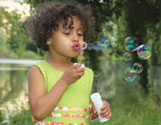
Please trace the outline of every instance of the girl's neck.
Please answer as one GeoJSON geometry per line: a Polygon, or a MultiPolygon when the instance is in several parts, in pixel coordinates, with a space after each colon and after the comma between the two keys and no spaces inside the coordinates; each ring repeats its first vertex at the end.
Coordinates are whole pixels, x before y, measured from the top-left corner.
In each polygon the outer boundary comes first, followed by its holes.
{"type": "Polygon", "coordinates": [[[50,54],[46,60],[48,63],[56,69],[60,71],[64,71],[72,65],[74,64],[72,63],[70,58],[55,58],[52,56],[50,54]]]}

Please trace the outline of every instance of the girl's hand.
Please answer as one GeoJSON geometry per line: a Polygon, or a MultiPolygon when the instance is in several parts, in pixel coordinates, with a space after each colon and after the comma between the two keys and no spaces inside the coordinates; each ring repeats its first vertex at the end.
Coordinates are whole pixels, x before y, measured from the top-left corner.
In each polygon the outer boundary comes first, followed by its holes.
{"type": "Polygon", "coordinates": [[[93,105],[92,101],[90,101],[90,105],[89,109],[90,115],[90,120],[93,120],[97,118],[98,116],[97,112],[94,105],[93,105]]]}
{"type": "Polygon", "coordinates": [[[112,114],[111,112],[110,105],[107,101],[103,101],[103,108],[102,106],[100,114],[102,118],[110,118],[112,114]]]}
{"type": "Polygon", "coordinates": [[[65,71],[62,77],[63,80],[68,84],[70,84],[81,78],[81,77],[84,73],[85,68],[80,66],[83,64],[76,64],[74,65],[73,65],[65,71]]]}

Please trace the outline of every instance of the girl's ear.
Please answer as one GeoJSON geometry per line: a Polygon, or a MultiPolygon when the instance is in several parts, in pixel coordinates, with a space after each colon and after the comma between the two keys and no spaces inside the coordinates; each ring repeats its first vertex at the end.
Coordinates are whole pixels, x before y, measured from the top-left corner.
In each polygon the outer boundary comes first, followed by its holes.
{"type": "Polygon", "coordinates": [[[48,41],[47,40],[46,44],[49,45],[51,44],[51,40],[49,38],[48,41]]]}

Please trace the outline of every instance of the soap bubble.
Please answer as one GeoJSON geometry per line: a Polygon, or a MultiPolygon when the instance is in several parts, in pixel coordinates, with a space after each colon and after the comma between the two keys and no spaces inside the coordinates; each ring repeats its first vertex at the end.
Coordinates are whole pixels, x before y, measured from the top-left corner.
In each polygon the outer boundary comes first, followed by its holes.
{"type": "Polygon", "coordinates": [[[117,45],[118,40],[113,36],[110,40],[111,41],[107,40],[109,39],[103,38],[99,41],[96,41],[92,43],[88,44],[87,49],[89,50],[93,50],[91,49],[96,50],[101,50],[105,48],[112,47],[118,46],[117,45]]]}
{"type": "Polygon", "coordinates": [[[101,39],[98,43],[98,47],[99,46],[103,48],[105,48],[109,46],[109,41],[105,38],[101,39]]]}
{"type": "Polygon", "coordinates": [[[129,67],[126,69],[125,68],[124,75],[124,79],[129,82],[133,82],[137,77],[137,75],[135,71],[129,67]]]}
{"type": "Polygon", "coordinates": [[[137,49],[137,51],[138,57],[142,60],[147,60],[151,55],[150,49],[149,46],[144,45],[140,45],[137,49]]]}
{"type": "MultiPolygon", "coordinates": [[[[137,54],[139,58],[139,59],[144,60],[146,60],[151,56],[150,47],[145,45],[138,45],[137,38],[135,37],[127,37],[125,40],[125,47],[127,51],[124,55],[124,60],[129,61],[130,61],[131,57],[131,55],[130,55],[131,53],[127,53],[129,52],[133,52],[137,50],[137,54]]],[[[128,67],[124,72],[124,76],[125,80],[129,82],[133,82],[137,77],[137,75],[141,73],[143,70],[143,66],[139,63],[135,62],[130,69],[130,67],[128,67]]]]}
{"type": "Polygon", "coordinates": [[[92,48],[93,50],[93,45],[92,44],[88,44],[87,49],[91,50],[92,48]]]}
{"type": "Polygon", "coordinates": [[[88,45],[87,44],[86,42],[82,42],[81,41],[80,46],[82,50],[86,49],[88,45]]]}
{"type": "Polygon", "coordinates": [[[132,67],[132,71],[133,69],[137,75],[138,74],[142,72],[143,70],[143,66],[139,63],[137,63],[135,62],[132,67]]]}
{"type": "Polygon", "coordinates": [[[123,56],[125,61],[130,61],[131,59],[131,54],[127,52],[123,55],[125,56],[123,56]]]}
{"type": "Polygon", "coordinates": [[[138,45],[137,42],[137,38],[133,37],[127,37],[125,40],[125,47],[127,50],[128,51],[133,52],[137,49],[138,45]]]}
{"type": "Polygon", "coordinates": [[[92,43],[92,48],[95,50],[102,50],[102,48],[103,47],[99,46],[99,41],[96,41],[92,43]]]}

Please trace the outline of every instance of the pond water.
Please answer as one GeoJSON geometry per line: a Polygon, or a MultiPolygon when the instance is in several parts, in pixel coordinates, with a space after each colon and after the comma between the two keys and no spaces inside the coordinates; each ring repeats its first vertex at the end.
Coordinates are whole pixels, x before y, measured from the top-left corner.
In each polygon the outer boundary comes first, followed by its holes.
{"type": "Polygon", "coordinates": [[[41,60],[25,60],[7,59],[0,59],[0,111],[5,112],[6,118],[8,117],[9,113],[12,113],[16,111],[21,110],[22,106],[25,108],[25,105],[27,108],[28,96],[28,72],[30,68],[32,65],[41,60]]]}

